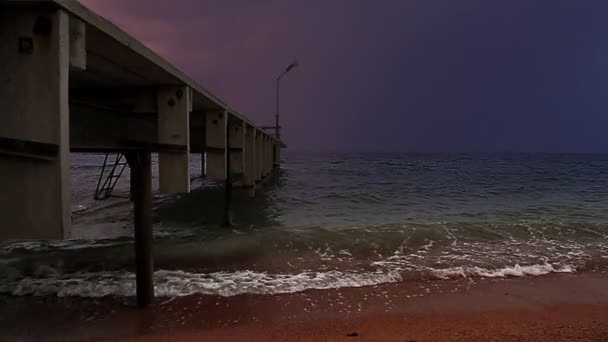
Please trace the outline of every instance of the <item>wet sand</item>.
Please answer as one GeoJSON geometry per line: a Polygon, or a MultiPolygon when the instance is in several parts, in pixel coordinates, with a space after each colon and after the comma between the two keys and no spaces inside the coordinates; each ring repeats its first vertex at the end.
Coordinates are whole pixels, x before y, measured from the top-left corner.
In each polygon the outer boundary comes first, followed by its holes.
{"type": "Polygon", "coordinates": [[[245,295],[226,297],[195,295],[178,298],[159,298],[151,308],[140,310],[134,307],[132,298],[106,298],[102,299],[1,297],[0,302],[0,329],[2,340],[116,340],[139,341],[155,340],[214,341],[427,341],[469,341],[608,341],[608,275],[599,271],[580,274],[557,274],[539,277],[500,279],[417,280],[369,287],[316,290],[280,295],[245,295]]]}
{"type": "Polygon", "coordinates": [[[330,320],[296,324],[255,326],[174,334],[166,334],[124,339],[130,341],[163,341],[167,340],[186,341],[476,341],[608,341],[608,307],[589,305],[559,305],[529,310],[499,310],[484,312],[472,312],[420,314],[407,315],[403,314],[387,314],[367,315],[353,320],[330,320]]]}

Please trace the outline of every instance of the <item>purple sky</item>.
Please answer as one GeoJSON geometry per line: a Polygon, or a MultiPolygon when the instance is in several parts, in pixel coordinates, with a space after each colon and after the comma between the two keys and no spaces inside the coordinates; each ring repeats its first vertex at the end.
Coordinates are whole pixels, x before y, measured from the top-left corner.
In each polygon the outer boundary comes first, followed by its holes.
{"type": "Polygon", "coordinates": [[[499,151],[608,152],[608,0],[536,0],[384,0],[380,1],[328,0],[80,0],[85,4],[118,25],[189,74],[201,84],[258,124],[272,124],[274,112],[274,82],[278,73],[296,57],[302,62],[282,83],[283,136],[292,151],[359,151],[452,152],[499,151]]]}

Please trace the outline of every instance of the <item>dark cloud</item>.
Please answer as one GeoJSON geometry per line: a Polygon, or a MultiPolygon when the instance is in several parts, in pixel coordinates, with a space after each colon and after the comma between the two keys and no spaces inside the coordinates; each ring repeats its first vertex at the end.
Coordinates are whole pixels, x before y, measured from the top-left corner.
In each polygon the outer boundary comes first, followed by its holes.
{"type": "Polygon", "coordinates": [[[347,1],[199,0],[164,1],[82,0],[86,4],[122,27],[181,68],[236,109],[263,125],[273,122],[275,76],[296,56],[303,64],[284,80],[282,110],[285,140],[295,150],[406,151],[608,151],[604,130],[608,123],[608,97],[604,94],[608,88],[608,22],[608,2],[600,0],[576,1],[561,0],[547,1],[514,0],[510,1],[462,0],[347,1]]]}

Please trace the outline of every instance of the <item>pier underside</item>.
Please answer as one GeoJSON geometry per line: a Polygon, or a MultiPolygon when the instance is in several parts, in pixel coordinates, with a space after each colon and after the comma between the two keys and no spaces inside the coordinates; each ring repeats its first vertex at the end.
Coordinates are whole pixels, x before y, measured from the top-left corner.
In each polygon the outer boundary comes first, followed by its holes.
{"type": "Polygon", "coordinates": [[[70,222],[71,212],[69,174],[69,152],[119,152],[127,156],[132,175],[131,179],[135,206],[138,276],[146,279],[141,291],[146,298],[142,303],[149,302],[151,274],[151,192],[150,153],[159,153],[159,192],[166,194],[190,192],[189,162],[191,153],[203,155],[206,162],[203,167],[208,178],[248,189],[251,195],[255,194],[256,185],[278,167],[281,142],[232,109],[163,59],[109,22],[72,0],[11,1],[0,2],[0,76],[0,100],[2,104],[0,132],[0,188],[4,189],[0,201],[0,214],[4,223],[0,232],[0,239],[65,239],[71,236],[70,222]]]}

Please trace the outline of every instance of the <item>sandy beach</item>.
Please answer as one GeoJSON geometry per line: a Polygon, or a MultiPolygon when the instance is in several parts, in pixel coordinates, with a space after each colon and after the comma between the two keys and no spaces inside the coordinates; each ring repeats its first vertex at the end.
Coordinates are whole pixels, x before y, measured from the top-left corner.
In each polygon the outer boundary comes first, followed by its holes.
{"type": "Polygon", "coordinates": [[[0,329],[5,340],[44,340],[207,341],[460,341],[478,340],[499,341],[603,341],[608,339],[608,276],[601,271],[582,274],[502,279],[463,279],[402,282],[369,287],[316,290],[280,295],[245,295],[226,297],[196,295],[177,298],[158,298],[153,306],[143,311],[134,307],[132,298],[79,299],[71,298],[26,298],[4,297],[0,309],[0,329]]]}
{"type": "Polygon", "coordinates": [[[390,1],[0,0],[0,103],[0,342],[27,341],[477,341],[608,341],[608,96],[607,1],[390,1]]]}

